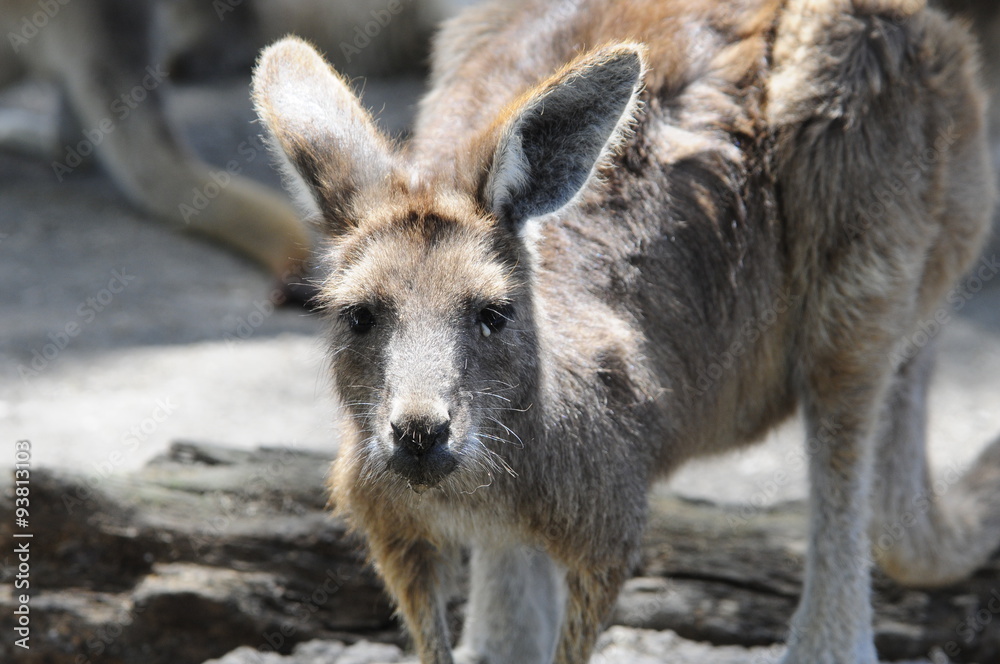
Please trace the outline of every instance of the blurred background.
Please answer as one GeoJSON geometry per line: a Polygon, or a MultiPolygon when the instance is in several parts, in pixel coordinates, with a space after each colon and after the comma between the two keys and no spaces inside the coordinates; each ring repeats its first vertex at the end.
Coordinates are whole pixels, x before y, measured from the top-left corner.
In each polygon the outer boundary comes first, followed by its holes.
{"type": "MultiPolygon", "coordinates": [[[[316,239],[282,192],[249,100],[250,70],[260,47],[290,32],[309,38],[355,83],[380,124],[393,136],[405,138],[425,81],[429,40],[437,24],[473,0],[5,0],[0,5],[0,246],[0,427],[12,460],[14,440],[31,440],[34,465],[104,478],[134,472],[181,440],[249,450],[264,446],[312,451],[322,460],[336,452],[335,407],[325,375],[321,319],[308,308],[309,252],[316,239]]],[[[1000,430],[1000,279],[996,267],[1000,244],[995,239],[985,253],[985,270],[958,285],[947,323],[926,332],[940,342],[939,364],[932,393],[931,442],[935,468],[964,468],[1000,430]]],[[[804,497],[804,477],[782,471],[801,448],[802,427],[796,420],[754,449],[690,465],[659,491],[739,506],[771,505],[804,497]]],[[[964,14],[984,46],[984,77],[994,98],[1000,82],[1000,12],[994,0],[950,0],[947,9],[964,14]]],[[[1000,165],[1000,109],[996,103],[991,115],[994,152],[1000,165]]]]}

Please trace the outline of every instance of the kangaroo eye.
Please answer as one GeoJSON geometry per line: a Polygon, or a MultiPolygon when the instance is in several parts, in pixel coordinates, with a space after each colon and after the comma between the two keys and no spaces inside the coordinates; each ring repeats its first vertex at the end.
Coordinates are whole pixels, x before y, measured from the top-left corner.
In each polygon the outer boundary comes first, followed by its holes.
{"type": "Polygon", "coordinates": [[[375,326],[376,320],[374,315],[370,309],[364,306],[353,306],[345,309],[341,314],[349,326],[352,332],[360,335],[368,333],[375,326]]]}
{"type": "Polygon", "coordinates": [[[485,308],[480,311],[479,318],[481,332],[484,337],[488,337],[492,334],[502,331],[508,322],[512,320],[513,316],[513,308],[509,305],[492,305],[485,308]]]}

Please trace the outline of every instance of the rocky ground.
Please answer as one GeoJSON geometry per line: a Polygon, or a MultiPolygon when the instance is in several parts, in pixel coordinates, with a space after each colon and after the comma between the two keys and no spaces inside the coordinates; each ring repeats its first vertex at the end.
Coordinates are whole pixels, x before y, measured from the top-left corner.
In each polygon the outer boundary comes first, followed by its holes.
{"type": "MultiPolygon", "coordinates": [[[[243,260],[195,238],[170,233],[133,210],[98,169],[81,169],[59,183],[45,159],[0,152],[0,425],[12,460],[14,440],[28,439],[48,497],[41,518],[49,523],[38,574],[38,654],[12,653],[5,635],[0,660],[24,662],[67,662],[80,655],[92,662],[198,664],[214,656],[224,662],[390,662],[402,657],[400,635],[370,572],[361,567],[355,544],[344,540],[342,526],[322,515],[321,467],[336,453],[337,433],[323,369],[320,320],[300,309],[268,306],[273,284],[243,260]],[[352,568],[351,587],[325,602],[319,622],[303,624],[274,654],[250,657],[321,584],[332,559],[352,568]],[[313,484],[270,472],[257,493],[241,473],[270,455],[260,445],[311,459],[313,484]],[[59,334],[73,322],[81,331],[64,342],[59,334]],[[123,291],[108,298],[113,278],[126,282],[123,291]],[[80,486],[92,489],[93,497],[77,497],[80,486]],[[176,444],[193,439],[221,446],[176,444]]],[[[800,425],[794,421],[756,449],[692,465],[657,491],[657,515],[641,577],[630,584],[595,662],[764,662],[773,660],[799,586],[804,478],[783,470],[784,461],[800,444],[800,425]]],[[[932,458],[938,471],[967,465],[1000,428],[1000,279],[989,278],[961,290],[962,307],[939,332],[940,362],[932,393],[932,458]]],[[[880,647],[894,659],[928,658],[973,627],[974,646],[962,641],[956,661],[998,661],[995,615],[983,609],[1000,580],[995,569],[943,595],[911,594],[880,585],[880,647]]],[[[222,165],[243,141],[257,141],[244,83],[178,90],[172,100],[177,123],[204,157],[222,165]]],[[[405,129],[420,84],[405,80],[368,82],[366,98],[393,132],[405,129]]],[[[27,107],[43,121],[52,111],[51,98],[45,89],[23,89],[0,102],[27,107]]],[[[278,183],[260,151],[243,165],[251,176],[278,183]]],[[[0,591],[2,633],[9,634],[11,591],[6,583],[0,591]]]]}

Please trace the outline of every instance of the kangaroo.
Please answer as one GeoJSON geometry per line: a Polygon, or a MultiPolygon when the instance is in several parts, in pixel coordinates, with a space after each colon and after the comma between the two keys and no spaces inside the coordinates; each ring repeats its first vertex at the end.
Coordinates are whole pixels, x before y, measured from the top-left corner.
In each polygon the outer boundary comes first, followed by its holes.
{"type": "Polygon", "coordinates": [[[968,33],[920,0],[504,1],[474,7],[445,25],[435,44],[430,85],[408,144],[396,145],[380,134],[346,82],[307,43],[291,37],[264,50],[253,79],[253,98],[297,195],[318,209],[328,242],[323,256],[332,381],[343,408],[343,440],[331,474],[332,503],[362,534],[424,663],[585,663],[641,546],[649,485],[688,459],[750,444],[799,408],[807,421],[810,525],[804,589],[789,632],[784,664],[874,664],[870,587],[871,533],[894,532],[873,551],[878,564],[903,584],[938,586],[972,572],[1000,542],[1000,441],[988,447],[972,471],[940,498],[930,488],[925,448],[925,399],[933,344],[916,349],[910,338],[978,255],[994,197],[976,58],[968,33]],[[453,654],[443,602],[456,551],[472,548],[468,616],[453,654]]]}

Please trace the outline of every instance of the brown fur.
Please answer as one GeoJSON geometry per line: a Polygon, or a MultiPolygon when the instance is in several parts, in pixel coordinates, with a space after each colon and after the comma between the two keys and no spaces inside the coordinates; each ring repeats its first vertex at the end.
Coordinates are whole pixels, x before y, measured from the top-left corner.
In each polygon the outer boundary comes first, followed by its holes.
{"type": "MultiPolygon", "coordinates": [[[[808,420],[812,514],[806,589],[792,628],[787,664],[872,663],[866,527],[873,466],[886,473],[875,497],[876,521],[887,518],[927,480],[908,459],[923,459],[922,440],[890,426],[914,413],[891,407],[892,396],[910,389],[910,372],[893,360],[896,347],[933,308],[977,253],[992,202],[992,176],[983,148],[983,97],[976,82],[976,58],[963,31],[914,0],[746,0],[739,2],[536,2],[521,0],[479,6],[448,24],[438,41],[431,90],[423,102],[414,140],[401,152],[387,145],[367,124],[348,88],[301,43],[285,42],[264,53],[255,84],[257,107],[309,193],[324,209],[329,230],[327,305],[331,313],[332,376],[344,408],[345,435],[331,481],[336,508],[367,536],[375,563],[401,608],[423,662],[450,662],[441,588],[451,551],[471,543],[483,551],[536,547],[544,552],[567,596],[549,611],[564,611],[555,662],[583,663],[638,553],[650,483],[688,459],[751,443],[801,406],[808,420]],[[614,157],[592,153],[600,171],[578,194],[569,186],[557,212],[533,182],[554,183],[589,144],[582,139],[551,142],[568,107],[559,95],[579,92],[579,125],[620,112],[610,102],[640,54],[648,66],[640,111],[629,106],[608,141],[614,157]],[[458,466],[439,477],[392,465],[406,445],[453,454],[458,466]],[[531,158],[505,179],[521,148],[544,157],[551,148],[568,162],[531,158]],[[488,333],[489,312],[513,304],[507,327],[488,333]],[[446,443],[427,443],[441,425],[449,432],[446,443]],[[590,80],[601,77],[604,95],[585,92],[590,80]],[[330,112],[308,106],[314,89],[330,112]],[[356,332],[369,313],[374,327],[356,332]]],[[[528,661],[503,644],[522,638],[517,591],[500,589],[481,603],[514,607],[510,615],[469,616],[477,634],[463,637],[462,661],[528,661]]],[[[934,523],[952,518],[944,504],[881,561],[900,577],[934,557],[932,584],[971,570],[979,559],[929,553],[917,540],[936,528],[956,551],[965,541],[934,523]]],[[[981,499],[977,556],[1000,540],[1000,527],[986,517],[995,506],[981,499]]],[[[515,568],[499,559],[473,576],[485,585],[515,568]]],[[[530,661],[550,661],[542,645],[530,661]]]]}

